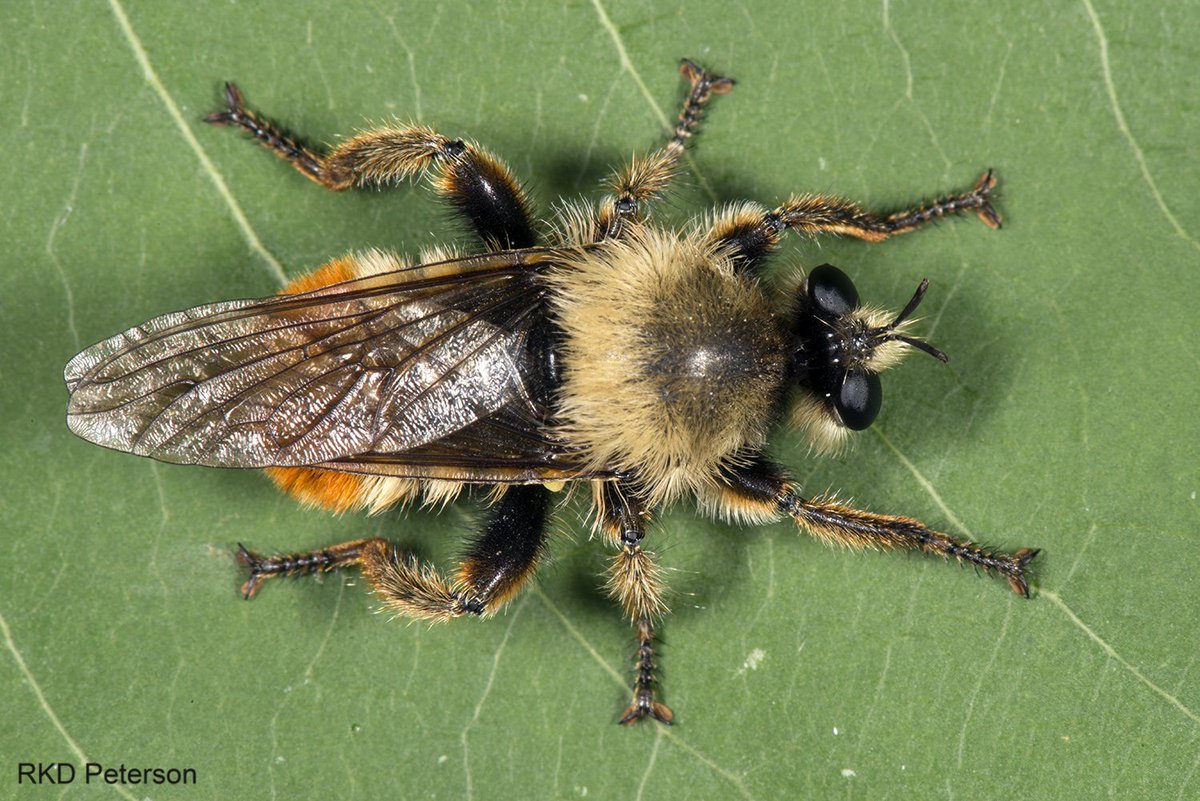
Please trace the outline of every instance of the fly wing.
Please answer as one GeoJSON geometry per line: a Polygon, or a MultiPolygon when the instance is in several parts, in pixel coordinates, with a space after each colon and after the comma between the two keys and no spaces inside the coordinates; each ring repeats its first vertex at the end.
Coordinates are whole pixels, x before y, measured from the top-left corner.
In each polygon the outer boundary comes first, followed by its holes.
{"type": "Polygon", "coordinates": [[[434,442],[526,396],[521,371],[526,330],[540,307],[540,286],[534,277],[539,252],[515,251],[416,267],[326,287],[308,293],[216,303],[158,317],[81,352],[67,365],[64,376],[69,390],[68,425],[74,433],[99,445],[171,462],[229,467],[303,466],[352,458],[359,454],[404,452],[434,442]]]}
{"type": "Polygon", "coordinates": [[[317,465],[330,470],[407,478],[492,483],[539,483],[585,479],[606,479],[615,477],[616,473],[591,466],[579,452],[551,434],[544,422],[545,411],[523,399],[444,437],[413,449],[397,453],[369,452],[317,465]]]}

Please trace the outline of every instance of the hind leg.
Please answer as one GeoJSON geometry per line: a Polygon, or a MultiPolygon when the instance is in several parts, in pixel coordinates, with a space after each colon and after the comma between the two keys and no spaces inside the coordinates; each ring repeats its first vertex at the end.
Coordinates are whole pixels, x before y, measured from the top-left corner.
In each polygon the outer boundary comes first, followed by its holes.
{"type": "Polygon", "coordinates": [[[500,609],[531,578],[545,543],[544,526],[550,492],[539,484],[510,488],[493,508],[489,521],[461,563],[456,578],[450,579],[427,562],[423,562],[382,538],[362,539],[308,552],[261,557],[239,545],[238,560],[251,571],[241,590],[247,600],[255,596],[263,580],[277,576],[312,575],[350,567],[358,568],[371,585],[385,608],[405,617],[438,621],[467,615],[486,616],[500,609]]]}

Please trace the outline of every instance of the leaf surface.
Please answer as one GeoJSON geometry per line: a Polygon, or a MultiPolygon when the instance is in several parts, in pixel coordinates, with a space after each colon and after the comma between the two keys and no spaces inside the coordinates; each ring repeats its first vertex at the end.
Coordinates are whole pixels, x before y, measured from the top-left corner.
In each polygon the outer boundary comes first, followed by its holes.
{"type": "MultiPolygon", "coordinates": [[[[0,33],[1,302],[0,423],[4,569],[0,573],[0,750],[13,762],[61,761],[196,768],[199,788],[128,786],[108,791],[125,798],[829,798],[1191,798],[1200,795],[1197,569],[1200,182],[1196,4],[1157,9],[1123,0],[1021,5],[850,4],[692,3],[653,9],[628,1],[486,8],[480,4],[290,3],[286,6],[33,2],[5,8],[0,33]],[[679,223],[719,202],[776,202],[792,192],[832,192],[887,209],[972,183],[984,167],[998,170],[1005,229],[995,233],[968,219],[874,246],[848,240],[790,245],[778,272],[831,261],[850,272],[865,299],[897,308],[928,275],[922,330],[952,358],[949,367],[916,357],[888,375],[882,418],[842,457],[814,458],[794,432],[778,434],[773,448],[814,493],[827,491],[1005,547],[1042,547],[1037,597],[1022,602],[997,582],[915,556],[835,552],[780,525],[741,530],[703,519],[683,505],[667,512],[650,535],[674,590],[660,661],[676,728],[617,727],[631,673],[632,637],[601,589],[605,558],[576,503],[560,511],[549,565],[502,617],[429,628],[387,621],[362,589],[336,579],[269,586],[253,604],[238,599],[233,544],[294,550],[370,535],[389,536],[447,564],[480,514],[470,500],[436,513],[333,517],[294,506],[257,473],[166,466],[89,446],[66,431],[61,367],[81,348],[159,313],[221,299],[261,296],[334,255],[365,246],[409,251],[456,236],[426,191],[327,194],[235,134],[199,122],[219,104],[221,80],[237,79],[252,104],[319,144],[394,115],[474,137],[510,162],[541,204],[597,191],[610,166],[652,145],[675,117],[682,55],[737,77],[736,91],[714,103],[679,194],[658,212],[679,223]]],[[[9,773],[0,795],[34,798],[9,773]]],[[[87,793],[81,777],[62,797],[87,793]]]]}

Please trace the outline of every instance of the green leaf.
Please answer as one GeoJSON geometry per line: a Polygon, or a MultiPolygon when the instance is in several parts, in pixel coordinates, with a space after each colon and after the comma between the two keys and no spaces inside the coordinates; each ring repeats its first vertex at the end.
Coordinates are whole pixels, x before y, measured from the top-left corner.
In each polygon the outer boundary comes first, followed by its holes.
{"type": "MultiPolygon", "coordinates": [[[[693,3],[655,8],[632,2],[505,5],[293,2],[283,5],[33,1],[0,11],[0,173],[3,177],[0,410],[4,571],[0,572],[1,796],[50,798],[49,789],[17,785],[16,762],[91,761],[114,767],[194,767],[198,787],[114,787],[123,798],[1003,798],[1191,798],[1200,795],[1200,696],[1196,616],[1200,255],[1199,5],[1099,0],[1038,5],[693,3]],[[886,209],[969,184],[988,166],[1001,177],[1002,232],[965,219],[875,246],[848,240],[796,244],[781,260],[780,272],[829,261],[849,270],[866,299],[896,307],[928,275],[923,330],[952,357],[948,368],[918,357],[889,374],[881,421],[839,458],[811,457],[796,433],[780,432],[774,449],[814,493],[831,488],[874,510],[901,513],[1005,547],[1040,546],[1038,594],[1024,602],[995,581],[916,556],[845,553],[824,548],[784,524],[742,530],[703,519],[681,504],[651,532],[674,592],[660,660],[677,727],[614,725],[629,696],[632,636],[599,587],[606,559],[577,503],[560,513],[549,566],[503,616],[430,628],[373,616],[369,595],[337,578],[271,586],[251,605],[238,599],[233,543],[296,550],[368,535],[389,536],[449,564],[479,509],[468,500],[445,511],[337,518],[295,506],[257,474],[160,465],[82,443],[65,430],[61,368],[77,350],[158,313],[222,298],[263,295],[332,256],[369,245],[409,251],[446,237],[445,215],[421,189],[339,195],[322,191],[234,133],[202,125],[226,79],[238,79],[251,103],[319,143],[396,114],[476,137],[511,163],[545,208],[560,196],[593,195],[609,167],[657,143],[681,93],[675,64],[685,55],[738,78],[735,92],[714,102],[677,201],[661,204],[661,219],[678,223],[714,204],[748,198],[770,205],[792,192],[830,192],[886,209]]],[[[60,797],[84,795],[83,774],[60,797]]]]}

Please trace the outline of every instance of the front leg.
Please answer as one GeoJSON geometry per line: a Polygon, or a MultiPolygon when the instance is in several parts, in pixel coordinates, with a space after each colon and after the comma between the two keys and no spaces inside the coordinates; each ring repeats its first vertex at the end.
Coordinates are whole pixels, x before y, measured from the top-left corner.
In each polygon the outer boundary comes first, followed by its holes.
{"type": "Polygon", "coordinates": [[[989,548],[933,530],[913,518],[874,514],[842,505],[830,499],[805,499],[796,493],[794,483],[780,467],[760,458],[750,463],[727,470],[716,501],[734,518],[767,519],[788,515],[812,535],[827,543],[835,543],[863,549],[912,549],[973,565],[986,572],[995,572],[1005,577],[1014,592],[1024,597],[1029,595],[1027,564],[1040,552],[1036,549],[1022,548],[1011,554],[989,548]]]}
{"type": "Polygon", "coordinates": [[[669,611],[662,598],[663,588],[660,569],[650,553],[642,549],[641,544],[649,516],[628,486],[618,482],[605,482],[597,490],[597,503],[600,508],[601,530],[609,540],[620,547],[620,552],[614,557],[607,586],[611,596],[620,601],[635,630],[637,643],[633,700],[619,722],[627,725],[649,717],[665,724],[671,724],[674,716],[670,708],[656,699],[655,622],[669,611]]]}
{"type": "Polygon", "coordinates": [[[973,211],[990,228],[999,228],[1002,220],[991,204],[991,194],[997,180],[990,170],[983,174],[971,189],[939,198],[927,204],[892,213],[873,212],[850,200],[822,195],[794,196],[771,212],[753,205],[734,208],[719,216],[706,235],[708,242],[726,252],[738,268],[756,270],[761,268],[770,254],[777,248],[784,233],[789,230],[813,237],[825,234],[846,235],[870,242],[878,242],[895,235],[917,230],[937,220],[973,211]]]}

